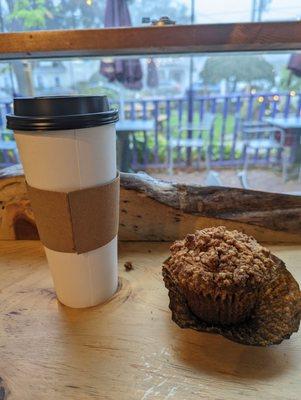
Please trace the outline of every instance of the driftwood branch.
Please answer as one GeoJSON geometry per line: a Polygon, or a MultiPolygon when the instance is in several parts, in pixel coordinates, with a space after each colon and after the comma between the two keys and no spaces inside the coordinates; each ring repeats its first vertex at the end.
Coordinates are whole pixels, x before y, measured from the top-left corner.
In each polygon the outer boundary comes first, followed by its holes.
{"type": "MultiPolygon", "coordinates": [[[[237,228],[254,235],[260,240],[301,242],[301,197],[290,195],[223,187],[203,187],[195,185],[174,184],[155,179],[144,173],[133,174],[121,173],[120,234],[120,238],[126,240],[173,240],[181,237],[185,234],[201,227],[223,224],[231,228],[237,228]]],[[[37,238],[37,232],[35,227],[34,218],[27,195],[22,168],[19,165],[0,171],[0,202],[2,202],[0,233],[0,238],[14,239],[19,238],[37,238]]]]}
{"type": "Polygon", "coordinates": [[[136,190],[159,202],[189,214],[209,217],[226,219],[254,224],[281,231],[301,233],[301,196],[273,193],[242,189],[223,187],[202,187],[198,185],[173,184],[155,179],[144,173],[134,174],[130,174],[122,173],[121,184],[125,189],[136,190]]]}

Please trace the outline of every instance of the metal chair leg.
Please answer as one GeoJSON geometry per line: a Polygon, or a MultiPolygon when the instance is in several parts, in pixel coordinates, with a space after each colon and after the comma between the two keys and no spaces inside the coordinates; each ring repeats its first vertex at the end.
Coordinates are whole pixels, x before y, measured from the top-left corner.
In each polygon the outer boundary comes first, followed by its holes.
{"type": "Polygon", "coordinates": [[[240,183],[242,187],[242,188],[246,189],[250,189],[250,185],[249,185],[247,177],[245,171],[239,171],[237,175],[239,179],[240,183]]]}
{"type": "Polygon", "coordinates": [[[207,172],[209,172],[211,169],[211,163],[210,156],[211,146],[209,143],[207,146],[206,144],[205,153],[205,164],[207,172]]]}
{"type": "Polygon", "coordinates": [[[1,151],[3,152],[2,153],[4,161],[6,165],[10,165],[11,164],[9,155],[9,151],[5,149],[1,151]]]}
{"type": "Polygon", "coordinates": [[[168,148],[170,149],[169,152],[168,169],[168,173],[170,177],[171,176],[173,175],[173,147],[171,146],[168,148]]]}
{"type": "Polygon", "coordinates": [[[282,154],[282,180],[284,184],[287,180],[288,173],[287,175],[288,168],[289,154],[289,149],[285,147],[283,147],[282,154]]]}
{"type": "Polygon", "coordinates": [[[247,174],[249,162],[250,152],[249,153],[248,148],[246,148],[245,158],[243,167],[243,171],[246,177],[247,177],[247,174]]]}
{"type": "MultiPolygon", "coordinates": [[[[197,147],[196,149],[197,153],[197,159],[196,164],[197,170],[200,170],[201,166],[201,152],[202,148],[201,147],[197,147]]],[[[192,148],[191,149],[192,151],[192,148]]]]}
{"type": "Polygon", "coordinates": [[[249,189],[248,176],[247,174],[248,170],[249,161],[250,153],[247,146],[244,149],[244,160],[243,167],[242,171],[238,172],[238,174],[237,175],[240,181],[241,185],[244,189],[249,189]]]}

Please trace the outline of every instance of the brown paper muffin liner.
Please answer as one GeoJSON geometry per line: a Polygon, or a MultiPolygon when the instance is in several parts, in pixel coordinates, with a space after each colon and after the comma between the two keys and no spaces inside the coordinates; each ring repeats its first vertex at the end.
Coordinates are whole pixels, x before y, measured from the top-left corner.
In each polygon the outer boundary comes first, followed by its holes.
{"type": "Polygon", "coordinates": [[[272,256],[277,265],[278,272],[277,277],[273,280],[261,290],[258,296],[258,300],[253,308],[250,312],[249,317],[243,322],[231,325],[224,325],[213,323],[209,323],[198,317],[191,311],[184,293],[181,290],[167,268],[163,265],[163,276],[166,287],[169,291],[170,304],[169,306],[172,312],[172,319],[182,328],[190,328],[195,330],[219,334],[233,341],[248,345],[261,346],[267,346],[280,343],[285,339],[289,339],[293,332],[297,332],[300,324],[301,310],[301,296],[298,284],[279,258],[272,256]]]}
{"type": "Polygon", "coordinates": [[[209,293],[200,295],[195,293],[184,293],[188,305],[191,311],[199,318],[208,323],[211,323],[223,325],[230,325],[240,323],[247,319],[250,315],[258,299],[258,291],[237,290],[236,292],[227,294],[223,293],[214,293],[216,294],[209,293]]]}

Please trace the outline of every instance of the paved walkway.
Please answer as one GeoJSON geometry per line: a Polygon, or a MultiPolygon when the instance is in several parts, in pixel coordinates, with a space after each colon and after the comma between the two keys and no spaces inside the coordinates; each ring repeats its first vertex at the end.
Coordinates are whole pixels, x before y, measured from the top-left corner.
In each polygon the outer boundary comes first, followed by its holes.
{"type": "MultiPolygon", "coordinates": [[[[275,192],[292,192],[301,191],[301,183],[296,180],[291,180],[285,183],[282,180],[281,174],[268,169],[250,169],[248,173],[249,182],[251,189],[275,192]]],[[[150,175],[161,179],[178,183],[197,184],[203,185],[205,181],[206,173],[204,170],[200,171],[191,170],[182,171],[175,171],[173,176],[169,176],[168,173],[160,171],[147,171],[150,175]]],[[[238,170],[232,169],[220,169],[215,171],[217,171],[222,182],[226,186],[241,188],[241,184],[237,175],[238,170]]]]}

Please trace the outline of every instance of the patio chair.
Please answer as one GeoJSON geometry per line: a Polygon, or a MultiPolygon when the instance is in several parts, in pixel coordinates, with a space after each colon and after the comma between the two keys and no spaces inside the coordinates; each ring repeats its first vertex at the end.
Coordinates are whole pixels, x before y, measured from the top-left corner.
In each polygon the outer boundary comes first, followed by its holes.
{"type": "Polygon", "coordinates": [[[190,123],[183,125],[177,127],[179,133],[178,138],[171,137],[169,140],[168,145],[170,153],[168,163],[168,171],[171,176],[173,172],[173,150],[176,148],[196,148],[199,150],[197,155],[198,157],[198,165],[200,165],[201,158],[200,153],[200,149],[205,147],[206,167],[208,171],[210,169],[209,164],[208,149],[208,145],[204,144],[203,132],[210,132],[213,126],[215,118],[214,114],[209,112],[204,114],[202,119],[199,124],[194,123],[190,123]],[[182,133],[191,132],[191,138],[182,138],[182,133]]]}
{"type": "Polygon", "coordinates": [[[0,153],[3,159],[3,162],[1,162],[1,166],[3,167],[7,167],[17,163],[19,163],[19,158],[18,154],[17,147],[15,140],[5,140],[1,139],[0,142],[0,153]]]}
{"type": "Polygon", "coordinates": [[[274,127],[261,121],[243,121],[241,127],[242,139],[245,145],[245,158],[243,168],[243,175],[247,181],[247,173],[250,160],[250,157],[263,150],[268,151],[274,150],[282,152],[281,153],[283,181],[286,181],[289,150],[289,146],[285,146],[285,131],[280,128],[274,127]]]}

